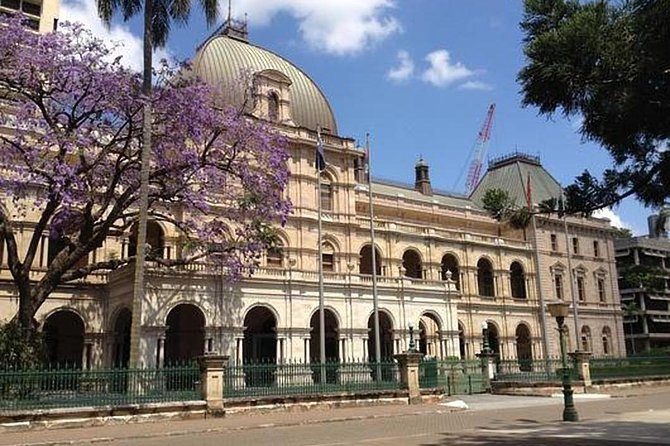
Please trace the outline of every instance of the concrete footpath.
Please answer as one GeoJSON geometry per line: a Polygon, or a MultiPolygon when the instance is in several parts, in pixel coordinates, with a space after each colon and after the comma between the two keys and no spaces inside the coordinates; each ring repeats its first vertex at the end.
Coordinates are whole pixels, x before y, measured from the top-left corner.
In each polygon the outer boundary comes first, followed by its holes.
{"type": "MultiPolygon", "coordinates": [[[[312,426],[327,430],[346,429],[346,423],[354,424],[370,420],[368,424],[389,425],[417,425],[416,420],[439,419],[452,433],[473,428],[473,435],[482,435],[489,429],[498,436],[535,436],[532,430],[547,429],[542,435],[570,435],[582,437],[589,432],[599,432],[599,438],[643,438],[636,431],[637,424],[647,433],[650,419],[662,430],[654,434],[653,443],[659,438],[667,438],[670,442],[670,387],[637,388],[618,391],[607,399],[594,399],[579,396],[576,401],[584,422],[571,425],[556,422],[560,417],[562,398],[477,395],[460,397],[469,407],[465,410],[456,410],[442,404],[377,406],[333,409],[314,409],[298,412],[249,413],[209,419],[131,424],[121,424],[96,427],[32,431],[3,434],[0,438],[0,445],[19,445],[48,446],[98,443],[139,444],[153,439],[170,444],[187,442],[203,437],[241,435],[248,431],[266,431],[279,428],[287,429],[312,426]],[[605,420],[597,430],[592,427],[599,420],[605,420]],[[653,416],[646,413],[651,407],[654,411],[653,416]],[[519,425],[521,419],[525,424],[519,425]]],[[[266,432],[265,436],[275,435],[266,432]]]]}

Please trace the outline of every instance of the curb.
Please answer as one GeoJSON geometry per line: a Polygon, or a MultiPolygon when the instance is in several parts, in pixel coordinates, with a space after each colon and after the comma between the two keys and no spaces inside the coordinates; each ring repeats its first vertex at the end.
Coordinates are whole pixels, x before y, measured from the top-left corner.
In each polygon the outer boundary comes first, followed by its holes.
{"type": "Polygon", "coordinates": [[[61,440],[38,442],[18,443],[14,446],[65,446],[92,443],[112,443],[116,441],[127,441],[156,438],[169,437],[177,437],[198,434],[202,434],[234,432],[282,427],[290,427],[344,422],[377,419],[417,416],[428,414],[446,414],[465,411],[465,409],[449,408],[444,409],[428,410],[405,413],[393,414],[383,414],[363,415],[334,418],[315,419],[291,422],[268,423],[255,425],[183,430],[142,434],[119,438],[113,437],[95,437],[70,440],[61,440]]]}

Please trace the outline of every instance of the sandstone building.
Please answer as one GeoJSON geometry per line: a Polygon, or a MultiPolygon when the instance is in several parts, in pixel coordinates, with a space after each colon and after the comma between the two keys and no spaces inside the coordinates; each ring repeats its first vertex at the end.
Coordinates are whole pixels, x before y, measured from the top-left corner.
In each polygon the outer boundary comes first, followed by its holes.
{"type": "MultiPolygon", "coordinates": [[[[142,363],[147,367],[185,359],[214,350],[231,356],[232,360],[305,361],[319,357],[317,199],[323,210],[323,261],[326,313],[326,356],[331,359],[371,358],[374,353],[371,250],[376,249],[382,356],[388,357],[408,347],[410,325],[416,329],[421,351],[434,357],[473,357],[482,347],[482,324],[487,325],[492,346],[503,357],[539,358],[558,355],[554,321],[545,313],[543,303],[558,298],[577,302],[578,318],[570,328],[571,349],[586,349],[598,355],[621,355],[624,351],[621,313],[614,260],[613,233],[607,220],[568,218],[567,225],[555,216],[537,216],[536,229],[514,230],[490,218],[480,205],[486,188],[502,188],[525,204],[527,177],[531,180],[533,202],[560,195],[560,186],[543,167],[538,158],[518,153],[494,161],[471,198],[432,189],[428,164],[422,159],[415,165],[415,185],[365,178],[362,150],[353,139],[341,136],[332,108],[317,84],[291,62],[248,41],[245,26],[226,26],[199,47],[192,61],[195,72],[209,83],[234,85],[241,72],[253,73],[251,115],[270,122],[290,139],[290,183],[287,191],[295,210],[281,233],[282,245],[265,254],[258,269],[232,286],[215,271],[197,264],[174,272],[148,264],[141,334],[142,363]],[[314,164],[318,125],[322,127],[327,163],[319,191],[314,164]],[[372,187],[376,246],[371,247],[368,188],[372,187]]],[[[41,308],[38,317],[46,334],[50,358],[53,362],[72,362],[86,366],[122,366],[128,363],[133,266],[61,287],[41,308]]],[[[167,259],[177,255],[176,229],[150,221],[147,241],[167,259]]],[[[0,251],[0,318],[7,320],[16,312],[17,302],[4,257],[0,251]]],[[[89,259],[128,255],[135,250],[134,234],[117,234],[109,238],[89,259]]],[[[45,233],[40,249],[39,266],[48,265],[52,241],[45,233]]],[[[232,101],[241,99],[241,92],[231,91],[232,101]]],[[[32,223],[26,220],[24,230],[29,235],[32,223]]]]}

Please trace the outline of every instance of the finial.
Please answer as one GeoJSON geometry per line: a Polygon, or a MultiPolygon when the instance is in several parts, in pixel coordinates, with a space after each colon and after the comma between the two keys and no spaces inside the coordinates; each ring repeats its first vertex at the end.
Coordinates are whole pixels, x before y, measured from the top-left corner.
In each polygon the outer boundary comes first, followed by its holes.
{"type": "Polygon", "coordinates": [[[229,24],[230,23],[232,16],[232,0],[228,0],[228,16],[227,20],[229,24]]]}

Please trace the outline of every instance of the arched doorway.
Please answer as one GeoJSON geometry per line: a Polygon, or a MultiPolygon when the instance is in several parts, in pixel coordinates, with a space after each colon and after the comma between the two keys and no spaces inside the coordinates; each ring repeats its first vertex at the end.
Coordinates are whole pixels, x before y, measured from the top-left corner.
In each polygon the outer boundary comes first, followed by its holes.
{"type": "Polygon", "coordinates": [[[124,308],[118,312],[114,326],[114,340],[111,365],[117,368],[124,368],[128,367],[130,352],[130,332],[132,315],[130,309],[124,308]]]}
{"type": "Polygon", "coordinates": [[[497,326],[491,322],[487,322],[487,338],[489,347],[492,351],[498,355],[500,355],[500,351],[499,334],[497,326]]]}
{"type": "Polygon", "coordinates": [[[419,351],[426,356],[435,357],[442,357],[442,349],[439,323],[435,316],[429,313],[425,313],[420,317],[419,324],[419,351]]]}
{"type": "MultiPolygon", "coordinates": [[[[381,362],[388,362],[393,360],[394,349],[393,346],[393,325],[390,315],[384,311],[379,311],[380,344],[381,362]]],[[[368,359],[371,364],[375,362],[375,345],[374,313],[369,317],[368,324],[368,359]]],[[[387,381],[391,381],[394,377],[390,369],[386,368],[382,368],[382,380],[387,381]]],[[[376,368],[372,369],[372,376],[376,381],[376,368]]]]}
{"type": "Polygon", "coordinates": [[[589,352],[591,352],[592,344],[591,335],[591,331],[589,327],[587,326],[582,326],[581,333],[581,347],[582,351],[589,352]]]}
{"type": "Polygon", "coordinates": [[[518,324],[516,331],[516,352],[519,365],[521,371],[532,371],[532,356],[531,335],[528,326],[524,324],[518,324]]]}
{"type": "MultiPolygon", "coordinates": [[[[337,318],[331,310],[324,309],[325,329],[325,351],[326,361],[331,362],[339,361],[339,331],[337,318]]],[[[312,315],[310,322],[310,358],[311,362],[320,362],[320,321],[319,310],[312,315]]]]}
{"type": "MultiPolygon", "coordinates": [[[[326,377],[327,383],[335,383],[337,379],[337,373],[339,357],[339,335],[338,322],[336,316],[331,310],[324,309],[325,331],[325,354],[327,366],[326,367],[326,377]]],[[[321,353],[320,344],[320,316],[318,310],[312,316],[310,322],[310,364],[320,364],[321,353]]],[[[317,383],[321,382],[321,372],[318,366],[312,369],[314,382],[317,383]]]]}
{"type": "Polygon", "coordinates": [[[512,297],[517,298],[525,299],[527,296],[526,291],[525,280],[525,276],[524,271],[522,265],[518,262],[513,262],[510,266],[510,281],[511,291],[512,297]]]}
{"type": "Polygon", "coordinates": [[[418,252],[412,249],[409,249],[404,252],[402,260],[402,265],[405,270],[404,275],[409,278],[422,279],[423,277],[422,265],[421,258],[418,252]]]}
{"type": "Polygon", "coordinates": [[[446,254],[442,257],[441,264],[441,274],[442,280],[446,280],[446,274],[449,270],[452,274],[451,278],[455,283],[456,288],[460,291],[460,277],[458,260],[454,255],[450,254],[446,254]]]}
{"type": "Polygon", "coordinates": [[[247,387],[269,387],[274,385],[276,372],[277,350],[277,321],[271,310],[262,306],[255,306],[245,315],[244,324],[243,359],[245,375],[245,383],[247,387]]]}
{"type": "Polygon", "coordinates": [[[477,264],[477,276],[478,292],[480,296],[495,297],[494,283],[493,268],[491,262],[485,258],[481,258],[477,264]]]}
{"type": "MultiPolygon", "coordinates": [[[[146,252],[147,256],[158,258],[164,258],[165,250],[164,234],[161,226],[156,222],[151,220],[147,222],[146,237],[146,243],[151,246],[151,250],[146,252]]],[[[129,238],[128,255],[132,256],[136,255],[137,245],[137,237],[138,227],[137,223],[131,228],[131,234],[129,238]]]]}
{"type": "Polygon", "coordinates": [[[46,361],[49,366],[55,366],[63,368],[81,368],[84,343],[84,334],[85,330],[84,323],[80,316],[71,311],[65,310],[60,310],[50,315],[46,320],[43,327],[43,331],[46,353],[46,361]]]}
{"type": "Polygon", "coordinates": [[[466,356],[466,351],[465,330],[464,325],[460,320],[458,323],[458,328],[459,348],[460,358],[465,360],[466,356]]]}
{"type": "Polygon", "coordinates": [[[165,366],[192,360],[196,357],[204,354],[205,318],[201,310],[193,304],[179,304],[172,309],[167,316],[166,323],[167,327],[165,341],[165,366]]]}
{"type": "MultiPolygon", "coordinates": [[[[371,275],[373,270],[372,265],[372,249],[371,245],[366,245],[361,249],[360,254],[360,263],[359,270],[360,274],[371,275]]],[[[381,276],[382,268],[382,258],[381,253],[379,249],[375,248],[375,258],[376,274],[381,276]]]]}

